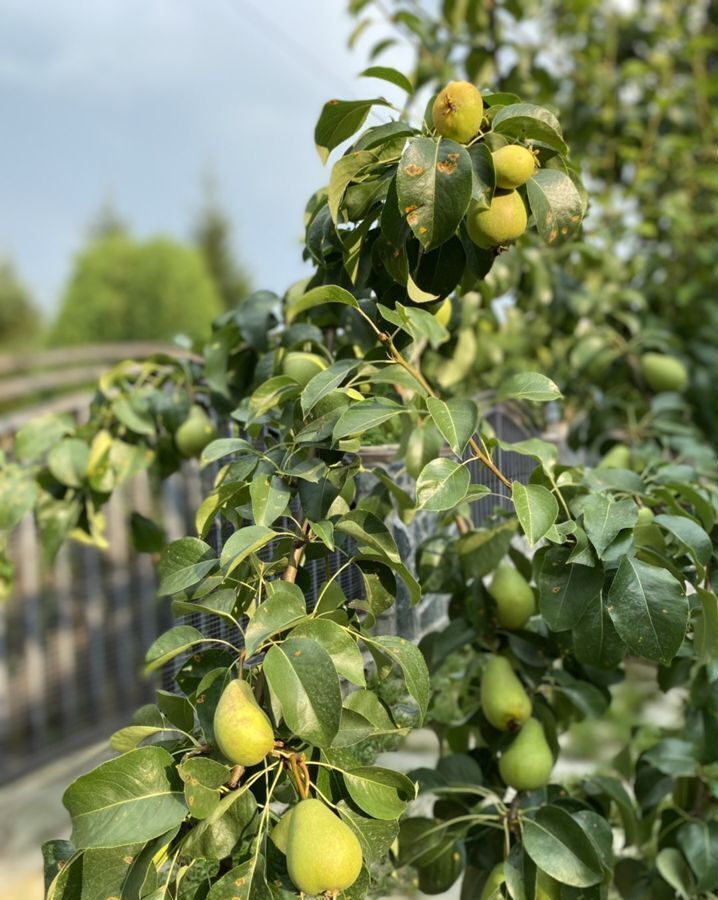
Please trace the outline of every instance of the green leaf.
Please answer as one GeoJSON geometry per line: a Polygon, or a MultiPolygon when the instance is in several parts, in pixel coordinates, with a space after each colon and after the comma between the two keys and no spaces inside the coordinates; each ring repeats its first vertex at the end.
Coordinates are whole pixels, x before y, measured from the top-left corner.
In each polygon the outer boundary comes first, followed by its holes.
{"type": "Polygon", "coordinates": [[[409,226],[425,250],[437,247],[449,239],[457,230],[471,200],[473,177],[472,162],[465,148],[451,140],[417,137],[409,140],[401,158],[397,172],[397,188],[399,207],[409,226]]]}
{"type": "Polygon", "coordinates": [[[507,553],[513,537],[516,533],[516,520],[511,520],[495,528],[476,530],[461,536],[458,545],[458,553],[462,573],[467,578],[480,579],[492,572],[507,553]]]}
{"type": "Polygon", "coordinates": [[[523,441],[513,442],[509,442],[501,440],[497,440],[497,445],[503,450],[531,457],[540,462],[546,472],[551,472],[558,460],[558,451],[555,445],[546,441],[536,438],[532,438],[523,441]]]}
{"type": "Polygon", "coordinates": [[[376,105],[387,106],[392,105],[382,97],[368,100],[347,101],[332,99],[325,104],[315,127],[314,140],[322,162],[325,163],[331,151],[344,141],[350,137],[362,126],[372,106],[376,105]]]}
{"type": "Polygon", "coordinates": [[[346,359],[336,361],[326,369],[312,377],[302,392],[300,400],[303,412],[306,416],[320,400],[335,391],[350,372],[362,364],[362,360],[346,359]]]}
{"type": "Polygon", "coordinates": [[[237,453],[240,451],[246,451],[254,455],[257,451],[250,443],[243,439],[239,438],[219,438],[207,445],[202,452],[201,459],[203,463],[209,463],[217,460],[225,456],[237,453]]]}
{"type": "Polygon", "coordinates": [[[63,802],[72,818],[72,842],[79,848],[99,848],[118,847],[131,841],[143,843],[162,834],[180,823],[188,813],[183,794],[177,783],[172,756],[164,749],[157,747],[147,747],[135,750],[102,764],[92,771],[73,782],[63,795],[63,802]]]}
{"type": "Polygon", "coordinates": [[[605,669],[613,668],[622,660],[626,647],[618,635],[600,593],[590,601],[582,618],[572,631],[574,651],[580,662],[605,669]]]}
{"type": "Polygon", "coordinates": [[[388,399],[382,398],[377,398],[358,402],[354,404],[344,411],[334,426],[333,435],[334,443],[345,437],[363,434],[397,415],[406,411],[404,406],[388,399]]]}
{"type": "Polygon", "coordinates": [[[684,900],[689,900],[695,896],[695,883],[690,870],[682,854],[674,847],[665,847],[656,854],[656,868],[662,877],[676,892],[684,900]]]}
{"type": "Polygon", "coordinates": [[[47,900],[93,900],[124,896],[123,891],[124,885],[133,865],[134,858],[142,851],[142,843],[132,843],[113,848],[89,849],[65,861],[47,894],[47,900]]]}
{"type": "Polygon", "coordinates": [[[450,447],[455,454],[462,456],[466,446],[478,427],[479,419],[479,411],[477,405],[470,399],[458,398],[452,399],[446,402],[437,398],[430,397],[426,399],[427,408],[436,426],[447,441],[450,447]]]}
{"type": "Polygon", "coordinates": [[[638,518],[638,508],[634,501],[630,499],[616,500],[608,494],[595,494],[586,498],[581,508],[583,515],[585,531],[600,558],[622,530],[633,527],[636,523],[638,518]]]}
{"type": "Polygon", "coordinates": [[[626,847],[635,843],[639,836],[638,827],[638,818],[634,803],[621,783],[615,778],[597,775],[592,777],[585,785],[588,791],[606,794],[616,805],[623,824],[626,847]]]}
{"type": "Polygon", "coordinates": [[[196,538],[186,537],[168,544],[161,552],[158,568],[160,577],[158,592],[161,595],[175,594],[196,584],[217,566],[217,560],[213,550],[208,544],[196,538]]]}
{"type": "Polygon", "coordinates": [[[188,625],[180,625],[169,629],[157,638],[147,651],[145,659],[146,664],[145,671],[149,673],[161,667],[171,659],[195,645],[208,641],[198,629],[188,625]]]}
{"type": "Polygon", "coordinates": [[[330,656],[339,675],[351,682],[361,687],[365,687],[364,661],[356,641],[337,623],[328,619],[312,619],[299,624],[293,628],[290,637],[295,638],[301,637],[311,639],[322,645],[330,656]]]}
{"type": "Polygon", "coordinates": [[[263,855],[259,854],[229,871],[213,885],[206,896],[206,900],[275,900],[275,895],[268,887],[265,875],[265,864],[263,855]]]}
{"type": "Polygon", "coordinates": [[[220,800],[219,788],[230,779],[230,771],[229,767],[209,758],[201,757],[191,757],[177,767],[177,771],[184,783],[184,791],[186,803],[193,818],[200,820],[209,816],[216,808],[220,800]]]}
{"type": "Polygon", "coordinates": [[[15,437],[14,452],[18,460],[26,462],[34,461],[51,449],[62,437],[75,431],[75,423],[69,415],[47,415],[32,420],[19,429],[15,437]]]}
{"type": "Polygon", "coordinates": [[[251,792],[240,788],[224,796],[207,816],[196,824],[183,840],[182,851],[188,857],[215,859],[221,859],[230,855],[256,814],[256,800],[251,792]]]}
{"type": "Polygon", "coordinates": [[[339,678],[329,653],[316,640],[290,637],[281,644],[272,646],[264,659],[264,672],[271,691],[281,707],[283,718],[293,733],[318,747],[330,747],[339,728],[342,704],[339,678]]]}
{"type": "Polygon", "coordinates": [[[470,473],[467,467],[455,461],[444,458],[438,458],[429,462],[421,471],[416,482],[416,488],[417,508],[432,511],[441,511],[453,508],[464,499],[469,488],[470,480],[470,473]]]}
{"type": "Polygon", "coordinates": [[[495,172],[493,160],[490,149],[482,142],[474,144],[467,149],[471,159],[473,171],[472,198],[480,209],[489,209],[495,188],[495,172]]]}
{"type": "Polygon", "coordinates": [[[332,220],[336,224],[339,220],[339,211],[346,189],[352,181],[359,180],[357,177],[361,171],[376,163],[378,159],[376,154],[368,150],[351,152],[340,158],[333,166],[329,182],[327,203],[332,220]]]}
{"type": "Polygon", "coordinates": [[[414,89],[410,81],[405,75],[395,68],[386,66],[373,66],[364,70],[360,73],[360,77],[371,77],[381,79],[391,83],[408,93],[412,94],[414,89]]]}
{"type": "Polygon", "coordinates": [[[406,776],[396,771],[376,766],[366,766],[343,772],[345,785],[353,801],[365,812],[374,818],[382,820],[393,820],[398,818],[405,810],[408,803],[416,798],[416,785],[406,776]]]}
{"type": "Polygon", "coordinates": [[[538,169],[526,184],[529,203],[540,236],[546,243],[555,245],[574,237],[581,227],[583,208],[581,197],[572,179],[565,173],[555,169],[538,169]]]}
{"type": "Polygon", "coordinates": [[[324,285],[308,291],[297,300],[290,303],[286,309],[286,318],[288,325],[300,314],[318,306],[323,306],[330,303],[337,303],[359,309],[358,301],[350,292],[336,285],[324,285]]]}
{"type": "Polygon", "coordinates": [[[667,570],[658,568],[628,557],[623,557],[610,588],[607,599],[607,608],[617,632],[629,648],[641,656],[667,665],[678,651],[684,639],[688,618],[688,606],[683,586],[667,570]]]}
{"type": "Polygon", "coordinates": [[[514,399],[538,402],[545,402],[555,400],[563,396],[554,381],[539,373],[531,372],[520,372],[510,377],[501,384],[497,392],[497,400],[514,399]]]}
{"type": "Polygon", "coordinates": [[[661,514],[655,517],[654,523],[660,526],[680,542],[684,546],[695,561],[699,571],[699,576],[703,573],[711,557],[713,549],[710,537],[701,526],[691,519],[683,516],[661,514]]]}
{"type": "Polygon", "coordinates": [[[698,773],[699,763],[696,757],[696,748],[690,741],[674,738],[665,738],[643,754],[643,758],[649,762],[661,772],[676,777],[692,777],[698,773]]]}
{"type": "Polygon", "coordinates": [[[387,855],[398,834],[398,823],[394,821],[378,820],[360,815],[344,801],[340,801],[337,805],[337,810],[342,819],[354,830],[361,844],[364,862],[369,865],[383,861],[387,855]]]}
{"type": "Polygon", "coordinates": [[[492,127],[495,132],[528,141],[532,141],[558,151],[562,156],[567,154],[568,148],[563,139],[560,124],[554,115],[544,108],[530,103],[516,103],[501,107],[493,118],[492,127]]]}
{"type": "Polygon", "coordinates": [[[306,617],[306,605],[304,599],[296,585],[291,585],[278,582],[273,594],[262,604],[258,608],[250,620],[245,633],[245,648],[248,656],[252,656],[267,638],[287,630],[291,625],[306,617]]]}
{"type": "Polygon", "coordinates": [[[697,660],[702,664],[718,659],[718,597],[712,592],[698,587],[696,591],[701,603],[701,610],[694,622],[694,636],[697,660]]]}
{"type": "Polygon", "coordinates": [[[241,528],[229,536],[222,549],[220,557],[220,565],[226,569],[227,574],[234,570],[245,559],[265,546],[278,536],[277,532],[265,525],[254,525],[241,528]]]}
{"type": "Polygon", "coordinates": [[[429,674],[423,655],[415,645],[403,638],[394,636],[380,636],[371,640],[371,644],[379,647],[393,663],[399,666],[402,671],[408,693],[417,702],[422,722],[426,714],[431,690],[429,674]]]}
{"type": "Polygon", "coordinates": [[[570,552],[563,548],[550,548],[543,558],[538,584],[539,588],[539,606],[540,612],[546,623],[553,631],[565,631],[574,628],[580,621],[590,603],[600,597],[603,581],[603,571],[601,567],[590,567],[566,563],[570,552]]]}
{"type": "Polygon", "coordinates": [[[713,842],[709,826],[704,822],[694,820],[683,824],[676,833],[676,840],[696,877],[698,889],[707,891],[714,887],[716,872],[716,856],[713,842]]]}
{"type": "Polygon", "coordinates": [[[253,421],[259,419],[272,409],[285,403],[300,394],[301,387],[295,380],[285,375],[277,375],[260,384],[258,388],[253,392],[249,400],[249,407],[253,421]]]}
{"type": "Polygon", "coordinates": [[[22,519],[27,512],[33,507],[37,497],[37,486],[35,481],[25,473],[14,467],[4,470],[0,469],[0,531],[13,529],[22,519]]]}
{"type": "Polygon", "coordinates": [[[512,485],[512,497],[516,514],[527,538],[528,542],[532,546],[545,535],[554,524],[558,514],[558,502],[551,492],[543,486],[531,484],[525,486],[515,480],[512,485]]]}
{"type": "Polygon", "coordinates": [[[397,565],[401,564],[401,560],[395,541],[385,524],[375,514],[363,509],[355,509],[344,515],[335,525],[335,530],[349,535],[355,539],[360,553],[378,554],[381,558],[397,565]]]}
{"type": "Polygon", "coordinates": [[[603,876],[601,862],[592,843],[578,822],[566,811],[559,807],[549,805],[539,809],[534,819],[525,819],[523,830],[524,848],[528,854],[538,867],[561,883],[578,887],[587,887],[600,882],[603,876]]]}
{"type": "Polygon", "coordinates": [[[51,473],[61,484],[71,487],[80,487],[86,478],[90,454],[90,448],[84,441],[74,438],[66,438],[53,446],[50,450],[47,457],[47,465],[51,473]]]}
{"type": "Polygon", "coordinates": [[[291,492],[287,484],[279,476],[261,475],[255,475],[250,484],[249,489],[252,507],[252,511],[256,524],[260,526],[271,526],[281,514],[285,511],[291,497],[291,492]]]}
{"type": "Polygon", "coordinates": [[[170,726],[131,725],[114,732],[110,739],[110,746],[118,753],[125,753],[135,749],[148,737],[163,734],[165,740],[177,739],[182,736],[178,730],[170,726]]]}

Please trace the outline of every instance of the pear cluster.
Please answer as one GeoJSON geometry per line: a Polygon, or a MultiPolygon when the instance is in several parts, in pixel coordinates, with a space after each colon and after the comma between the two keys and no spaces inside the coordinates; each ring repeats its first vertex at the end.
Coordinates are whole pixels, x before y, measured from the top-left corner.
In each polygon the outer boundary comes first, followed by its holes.
{"type": "Polygon", "coordinates": [[[317,895],[323,894],[334,895],[347,889],[357,880],[362,867],[363,858],[361,846],[354,832],[320,800],[308,798],[289,808],[276,825],[270,835],[275,846],[286,855],[288,873],[295,886],[304,894],[317,895]]]}
{"type": "MultiPolygon", "coordinates": [[[[529,149],[519,144],[505,144],[492,152],[496,191],[489,207],[485,208],[474,200],[470,205],[466,221],[469,238],[482,249],[493,249],[513,242],[525,232],[528,222],[527,211],[522,197],[516,189],[521,187],[534,175],[537,165],[536,155],[529,149]]],[[[483,97],[474,84],[464,81],[453,81],[446,85],[435,98],[431,112],[434,130],[443,137],[465,145],[480,136],[484,113],[483,97]]]]}
{"type": "Polygon", "coordinates": [[[499,773],[506,784],[518,791],[538,789],[548,783],[554,763],[553,755],[540,722],[531,716],[532,706],[530,698],[507,658],[499,655],[489,657],[481,682],[481,704],[484,715],[488,722],[500,731],[518,732],[499,760],[499,773]]]}

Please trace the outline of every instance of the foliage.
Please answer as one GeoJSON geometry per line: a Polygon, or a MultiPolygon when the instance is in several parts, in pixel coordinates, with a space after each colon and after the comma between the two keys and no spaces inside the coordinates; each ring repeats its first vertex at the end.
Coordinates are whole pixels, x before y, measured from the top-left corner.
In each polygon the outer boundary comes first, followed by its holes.
{"type": "MultiPolygon", "coordinates": [[[[352,140],[306,209],[306,252],[316,274],[280,297],[259,291],[217,320],[201,361],[124,363],[102,379],[89,422],[80,428],[58,416],[23,428],[0,486],[0,525],[7,531],[34,508],[49,556],[72,533],[102,542],[102,502],[133,472],[150,465],[166,476],[181,463],[173,438],[192,404],[212,409],[226,431],[202,450],[202,464],[218,466],[213,486],[196,514],[197,533],[166,545],[159,558],[160,592],[171,597],[176,616],[198,612],[234,625],[231,639],[220,641],[181,621],[147,650],[148,671],[178,659],[177,694],[161,693],[112,739],[119,756],[77,780],[64,796],[73,821],[72,841],[45,845],[51,896],[296,897],[283,856],[268,835],[281,810],[312,793],[334,808],[359,839],[365,865],[347,898],[387,889],[386,861],[415,868],[423,892],[440,894],[465,872],[463,896],[474,899],[495,876],[496,898],[711,897],[717,889],[711,849],[716,835],[718,600],[715,583],[717,491],[703,429],[679,393],[651,393],[634,367],[643,348],[666,349],[671,345],[646,333],[671,334],[660,289],[637,279],[654,238],[628,259],[616,255],[602,223],[584,237],[579,224],[587,197],[568,151],[573,123],[589,168],[595,155],[577,116],[582,96],[518,63],[515,75],[492,70],[502,17],[521,10],[448,2],[441,22],[397,4],[395,23],[418,41],[416,84],[453,75],[451,47],[470,44],[471,77],[483,84],[492,74],[500,91],[482,91],[487,111],[481,132],[466,145],[439,139],[420,113],[363,128],[371,107],[391,108],[384,98],[328,102],[314,135],[322,159],[352,140]],[[619,753],[587,777],[556,774],[545,784],[512,793],[503,780],[526,781],[516,760],[526,742],[561,760],[563,737],[576,722],[603,720],[632,660],[652,666],[661,691],[682,687],[681,727],[625,734],[619,753]],[[479,249],[466,234],[467,211],[491,203],[495,190],[491,151],[510,142],[535,149],[541,168],[521,189],[543,247],[528,236],[507,253],[479,249]],[[234,677],[245,678],[273,725],[278,744],[259,766],[232,770],[216,747],[212,718],[224,687],[234,677]],[[485,422],[496,400],[531,412],[564,408],[577,446],[589,452],[623,439],[622,466],[567,463],[548,439],[500,442],[485,422]],[[414,605],[428,592],[449,595],[449,624],[414,643],[376,632],[376,620],[394,603],[400,582],[414,605]],[[367,760],[367,749],[425,722],[441,739],[438,768],[403,774],[367,760]],[[493,573],[509,563],[533,586],[537,613],[514,631],[498,624],[493,573]],[[362,451],[370,437],[396,435],[416,477],[400,483],[362,451]],[[401,558],[391,525],[429,516],[433,534],[411,561],[401,558]],[[578,352],[581,340],[610,330],[603,395],[578,352]],[[499,446],[536,462],[528,484],[509,483],[497,465],[499,446]],[[328,561],[336,550],[361,577],[362,590],[344,596],[328,561]],[[328,363],[300,382],[283,365],[288,353],[315,353],[328,363]],[[512,502],[478,529],[471,524],[472,505],[498,495],[512,502]],[[418,787],[433,799],[430,816],[405,815],[418,787]],[[309,560],[328,562],[312,607],[309,560]],[[469,458],[480,460],[496,488],[470,481],[469,458]],[[511,289],[515,304],[502,318],[489,303],[511,289]],[[385,702],[399,678],[406,718],[385,702]],[[564,118],[536,102],[560,103],[576,101],[564,118]],[[489,53],[472,45],[485,31],[494,39],[489,53]],[[449,323],[434,316],[451,296],[449,323]],[[412,434],[432,431],[417,453],[412,434]],[[621,279],[635,265],[636,283],[621,279]]],[[[553,24],[564,41],[587,10],[601,22],[605,13],[582,2],[553,24]]],[[[411,92],[412,80],[384,66],[367,72],[411,92]]],[[[627,121],[603,131],[635,141],[627,121]]],[[[688,356],[689,323],[677,349],[688,356]]],[[[372,4],[359,0],[351,5],[363,15],[372,4]]]]}
{"type": "Polygon", "coordinates": [[[38,340],[42,325],[41,317],[28,290],[19,279],[12,264],[6,260],[0,264],[0,348],[9,351],[23,349],[38,340]]]}
{"type": "Polygon", "coordinates": [[[193,239],[195,245],[204,258],[205,264],[215,283],[224,309],[234,308],[251,292],[249,276],[236,261],[233,250],[231,224],[226,214],[219,204],[213,184],[210,182],[206,188],[205,200],[194,228],[193,239]]]}
{"type": "Polygon", "coordinates": [[[199,338],[207,335],[212,320],[221,309],[218,293],[198,252],[168,238],[155,238],[145,242],[138,242],[121,231],[115,231],[92,241],[78,256],[50,337],[54,345],[131,340],[169,340],[180,333],[199,338]]]}

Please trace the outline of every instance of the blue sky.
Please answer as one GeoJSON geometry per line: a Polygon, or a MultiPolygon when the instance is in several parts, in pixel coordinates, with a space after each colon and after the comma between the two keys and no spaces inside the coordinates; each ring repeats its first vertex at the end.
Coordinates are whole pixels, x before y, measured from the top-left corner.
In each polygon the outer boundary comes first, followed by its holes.
{"type": "MultiPolygon", "coordinates": [[[[52,311],[88,225],[104,200],[109,198],[138,235],[167,233],[186,238],[201,200],[202,175],[212,170],[219,183],[222,199],[235,224],[237,248],[256,285],[281,291],[306,272],[301,262],[302,211],[307,197],[328,178],[313,147],[313,128],[323,102],[333,96],[348,98],[381,94],[398,100],[397,90],[381,82],[355,77],[367,64],[367,46],[382,33],[380,25],[367,33],[353,53],[345,46],[353,23],[343,0],[13,0],[0,0],[0,104],[2,127],[0,146],[0,257],[9,255],[45,310],[52,311]]],[[[407,49],[382,56],[381,63],[402,66],[411,58],[407,49]]]]}

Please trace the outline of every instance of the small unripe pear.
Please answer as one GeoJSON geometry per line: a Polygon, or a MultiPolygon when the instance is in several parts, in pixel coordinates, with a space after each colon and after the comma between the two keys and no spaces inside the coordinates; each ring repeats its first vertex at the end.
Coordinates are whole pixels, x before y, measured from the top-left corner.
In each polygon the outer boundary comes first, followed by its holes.
{"type": "Polygon", "coordinates": [[[521,682],[514,672],[508,660],[502,656],[495,655],[490,657],[483,674],[481,682],[481,706],[486,719],[496,728],[503,731],[522,724],[530,717],[532,709],[531,702],[521,682]]]}
{"type": "Polygon", "coordinates": [[[640,366],[643,377],[650,389],[657,393],[670,391],[679,392],[683,391],[687,385],[689,378],[687,370],[682,361],[672,356],[654,352],[643,354],[640,361],[640,366]]]}
{"type": "Polygon", "coordinates": [[[536,159],[531,151],[519,145],[508,145],[498,149],[492,153],[496,179],[496,186],[505,189],[514,189],[526,183],[536,170],[536,159]]]}
{"type": "Polygon", "coordinates": [[[487,880],[485,883],[480,896],[480,900],[488,900],[492,898],[497,889],[505,883],[504,862],[498,862],[491,871],[487,880]]]}
{"type": "Polygon", "coordinates": [[[304,387],[314,376],[328,367],[327,361],[322,357],[317,354],[298,351],[290,351],[285,356],[282,362],[282,373],[296,381],[304,387]]]}
{"type": "Polygon", "coordinates": [[[461,143],[466,143],[479,132],[483,116],[483,101],[480,93],[474,85],[465,81],[455,81],[449,83],[437,96],[432,109],[433,123],[436,130],[442,136],[461,143]]]}
{"type": "Polygon", "coordinates": [[[481,248],[490,249],[514,241],[525,232],[528,220],[525,206],[521,197],[516,190],[503,194],[495,194],[489,209],[483,209],[473,202],[469,208],[466,219],[467,229],[470,239],[481,248]]]}
{"type": "Polygon", "coordinates": [[[598,468],[616,468],[629,469],[631,464],[631,451],[625,444],[616,444],[604,455],[598,464],[598,468]]]}
{"type": "Polygon", "coordinates": [[[508,629],[518,629],[523,627],[535,611],[535,601],[533,592],[529,584],[515,568],[507,564],[500,564],[496,569],[488,589],[496,604],[496,616],[501,627],[508,629]]]}
{"type": "Polygon", "coordinates": [[[265,758],[274,747],[274,736],[271,723],[267,716],[257,703],[250,686],[245,680],[235,679],[226,686],[220,698],[215,711],[213,723],[215,740],[220,750],[229,761],[235,765],[250,766],[255,765],[265,758]]]}
{"type": "Polygon", "coordinates": [[[518,791],[539,789],[548,783],[554,763],[553,755],[546,739],[542,725],[537,719],[529,718],[509,747],[502,755],[499,761],[499,772],[504,782],[518,791]]]}
{"type": "Polygon", "coordinates": [[[648,525],[652,523],[654,519],[654,514],[652,510],[648,507],[641,507],[638,512],[637,526],[643,526],[648,525]]]}
{"type": "Polygon", "coordinates": [[[277,848],[286,855],[290,824],[292,816],[294,811],[294,807],[290,807],[283,815],[272,830],[269,836],[277,848]]]}
{"type": "Polygon", "coordinates": [[[175,444],[182,455],[188,458],[199,456],[204,448],[217,437],[217,432],[212,422],[202,407],[193,404],[186,419],[178,428],[175,434],[175,444]]]}
{"type": "Polygon", "coordinates": [[[296,887],[305,894],[337,893],[345,890],[356,881],[362,866],[362,853],[361,846],[354,832],[322,802],[316,799],[305,799],[294,807],[289,826],[286,854],[289,876],[296,887]]]}

